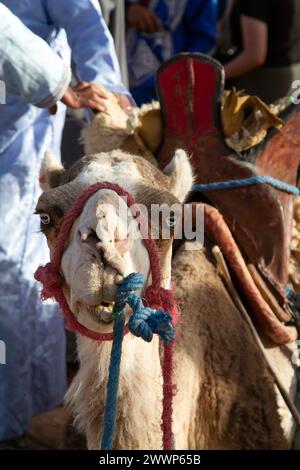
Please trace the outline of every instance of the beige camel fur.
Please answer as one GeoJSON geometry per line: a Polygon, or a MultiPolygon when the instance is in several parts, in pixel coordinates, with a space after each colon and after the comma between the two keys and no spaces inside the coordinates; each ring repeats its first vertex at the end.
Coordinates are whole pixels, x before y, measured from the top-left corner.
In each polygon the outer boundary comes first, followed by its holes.
{"type": "Polygon", "coordinates": [[[120,107],[117,97],[112,93],[105,91],[108,97],[106,101],[106,113],[97,113],[92,121],[82,132],[82,137],[86,154],[98,153],[99,151],[108,152],[117,149],[134,154],[142,156],[154,164],[157,164],[153,156],[160,144],[162,139],[162,122],[159,103],[155,102],[148,105],[144,105],[140,108],[135,107],[128,113],[120,107]]]}
{"type": "MultiPolygon", "coordinates": [[[[209,243],[205,248],[191,251],[195,246],[182,245],[173,260],[172,275],[176,296],[181,309],[181,317],[175,349],[175,382],[177,390],[174,400],[174,434],[177,449],[284,449],[289,448],[293,434],[293,422],[286,407],[280,401],[256,344],[248,328],[226,292],[212,262],[209,243]]],[[[134,271],[143,272],[149,285],[149,258],[141,240],[132,241],[123,219],[116,210],[118,198],[114,192],[100,190],[95,194],[73,226],[62,262],[65,295],[74,313],[82,323],[98,331],[111,331],[113,323],[111,314],[119,271],[124,275],[134,271]]],[[[189,161],[185,153],[179,149],[164,174],[143,158],[117,151],[85,157],[68,171],[58,168],[49,154],[42,168],[42,179],[45,191],[37,203],[37,213],[49,215],[49,224],[41,224],[52,253],[55,234],[63,216],[82,189],[97,181],[117,182],[148,208],[154,203],[166,203],[183,202],[191,187],[193,180],[189,161]]],[[[150,345],[128,334],[124,340],[122,359],[116,435],[114,449],[159,449],[161,445],[161,420],[162,381],[160,365],[160,348],[156,337],[150,345]]],[[[103,411],[111,343],[100,344],[79,335],[77,343],[80,368],[68,391],[66,399],[73,412],[77,427],[86,434],[89,449],[98,449],[102,431],[103,411]]],[[[294,370],[291,361],[291,350],[294,346],[280,348],[267,345],[271,361],[275,362],[281,377],[293,398],[295,394],[294,370]]],[[[170,281],[172,239],[159,241],[164,286],[168,288],[170,281]]]]}

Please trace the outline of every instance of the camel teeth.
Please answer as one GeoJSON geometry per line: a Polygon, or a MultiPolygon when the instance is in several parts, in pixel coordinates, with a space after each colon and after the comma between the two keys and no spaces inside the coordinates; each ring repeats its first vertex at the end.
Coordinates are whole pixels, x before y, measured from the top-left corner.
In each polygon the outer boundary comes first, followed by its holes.
{"type": "Polygon", "coordinates": [[[110,304],[112,305],[106,306],[100,305],[96,307],[95,308],[95,314],[97,319],[108,323],[112,321],[113,319],[113,311],[114,303],[110,304]]]}

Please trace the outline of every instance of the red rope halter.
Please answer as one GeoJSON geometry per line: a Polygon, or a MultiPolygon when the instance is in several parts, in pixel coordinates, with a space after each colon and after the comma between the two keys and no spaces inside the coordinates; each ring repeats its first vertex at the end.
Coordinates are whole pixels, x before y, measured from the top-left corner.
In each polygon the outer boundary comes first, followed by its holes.
{"type": "MultiPolygon", "coordinates": [[[[104,334],[93,331],[81,324],[70,309],[62,290],[63,279],[60,271],[60,267],[65,245],[71,229],[75,221],[81,213],[88,199],[99,190],[104,189],[114,190],[118,195],[124,198],[130,209],[135,203],[134,198],[117,184],[106,182],[94,184],[82,192],[64,218],[55,243],[53,257],[50,263],[39,267],[35,274],[35,279],[43,284],[43,288],[41,294],[42,299],[54,298],[60,306],[67,322],[68,328],[76,332],[93,340],[100,341],[105,341],[112,340],[112,333],[108,333],[104,334]]],[[[173,293],[171,290],[164,289],[161,285],[161,273],[158,249],[156,244],[149,233],[149,238],[142,237],[148,251],[150,260],[150,267],[152,278],[152,283],[147,289],[145,294],[146,300],[151,307],[155,306],[170,313],[172,317],[173,324],[177,324],[178,312],[173,293]]],[[[168,346],[164,344],[164,355],[162,364],[163,384],[163,411],[162,416],[163,448],[170,451],[173,447],[172,424],[172,400],[174,393],[174,389],[172,381],[173,363],[173,357],[172,344],[168,346]]],[[[142,234],[146,234],[147,223],[139,210],[135,215],[138,217],[142,234]]]]}

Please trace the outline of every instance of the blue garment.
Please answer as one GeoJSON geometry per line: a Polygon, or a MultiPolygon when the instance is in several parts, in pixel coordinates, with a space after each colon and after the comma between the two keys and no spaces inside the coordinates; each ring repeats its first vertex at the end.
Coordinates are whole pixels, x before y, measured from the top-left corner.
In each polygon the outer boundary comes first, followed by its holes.
{"type": "MultiPolygon", "coordinates": [[[[45,241],[39,231],[37,216],[32,215],[40,192],[38,180],[40,166],[46,149],[52,149],[59,157],[62,131],[65,117],[65,106],[59,102],[57,114],[51,117],[47,109],[39,109],[12,95],[7,94],[6,105],[0,105],[0,218],[1,222],[0,239],[0,339],[6,343],[7,364],[0,366],[0,440],[24,434],[33,415],[50,409],[62,402],[66,386],[65,353],[65,341],[63,318],[56,305],[49,301],[42,304],[39,297],[39,287],[32,278],[36,268],[47,261],[48,251],[45,241]]],[[[103,20],[97,0],[6,0],[2,2],[34,32],[41,37],[69,64],[72,50],[72,60],[79,80],[99,82],[112,91],[126,92],[121,82],[118,65],[111,37],[103,20]]],[[[47,57],[40,57],[41,61],[47,62],[47,57]]]]}
{"type": "MultiPolygon", "coordinates": [[[[0,2],[0,36],[1,40],[0,57],[0,78],[8,91],[13,94],[21,97],[26,101],[40,107],[47,107],[52,105],[62,98],[70,83],[71,79],[71,69],[49,46],[43,39],[33,33],[6,7],[0,2]]],[[[5,104],[5,92],[2,100],[0,97],[1,104],[5,104]]]]}
{"type": "MultiPolygon", "coordinates": [[[[149,7],[161,21],[164,30],[153,33],[143,33],[130,29],[127,35],[127,48],[130,90],[138,105],[156,99],[155,84],[155,75],[157,70],[163,62],[172,56],[180,52],[197,52],[208,53],[212,51],[216,42],[216,32],[218,0],[150,0],[149,7]]],[[[133,1],[129,3],[140,3],[133,1]]]]}

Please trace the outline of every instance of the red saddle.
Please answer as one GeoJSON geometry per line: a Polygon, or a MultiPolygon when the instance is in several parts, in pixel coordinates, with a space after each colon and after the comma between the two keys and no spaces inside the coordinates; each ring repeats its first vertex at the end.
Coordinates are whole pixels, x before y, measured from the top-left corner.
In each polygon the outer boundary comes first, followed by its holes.
{"type": "MultiPolygon", "coordinates": [[[[165,129],[163,143],[157,156],[160,167],[165,167],[176,148],[183,148],[190,154],[196,177],[196,183],[207,183],[252,177],[259,175],[267,175],[295,185],[297,181],[297,173],[300,160],[300,112],[296,113],[293,117],[288,117],[285,126],[279,131],[273,131],[264,144],[258,147],[250,161],[236,154],[225,144],[220,117],[221,113],[221,98],[224,88],[224,69],[216,60],[201,54],[183,54],[174,57],[161,67],[157,76],[157,87],[163,115],[165,129]]],[[[204,193],[205,198],[220,211],[229,226],[243,253],[247,262],[256,266],[282,305],[286,302],[286,286],[288,279],[288,270],[293,209],[293,196],[265,184],[227,190],[217,190],[204,193]]]]}

